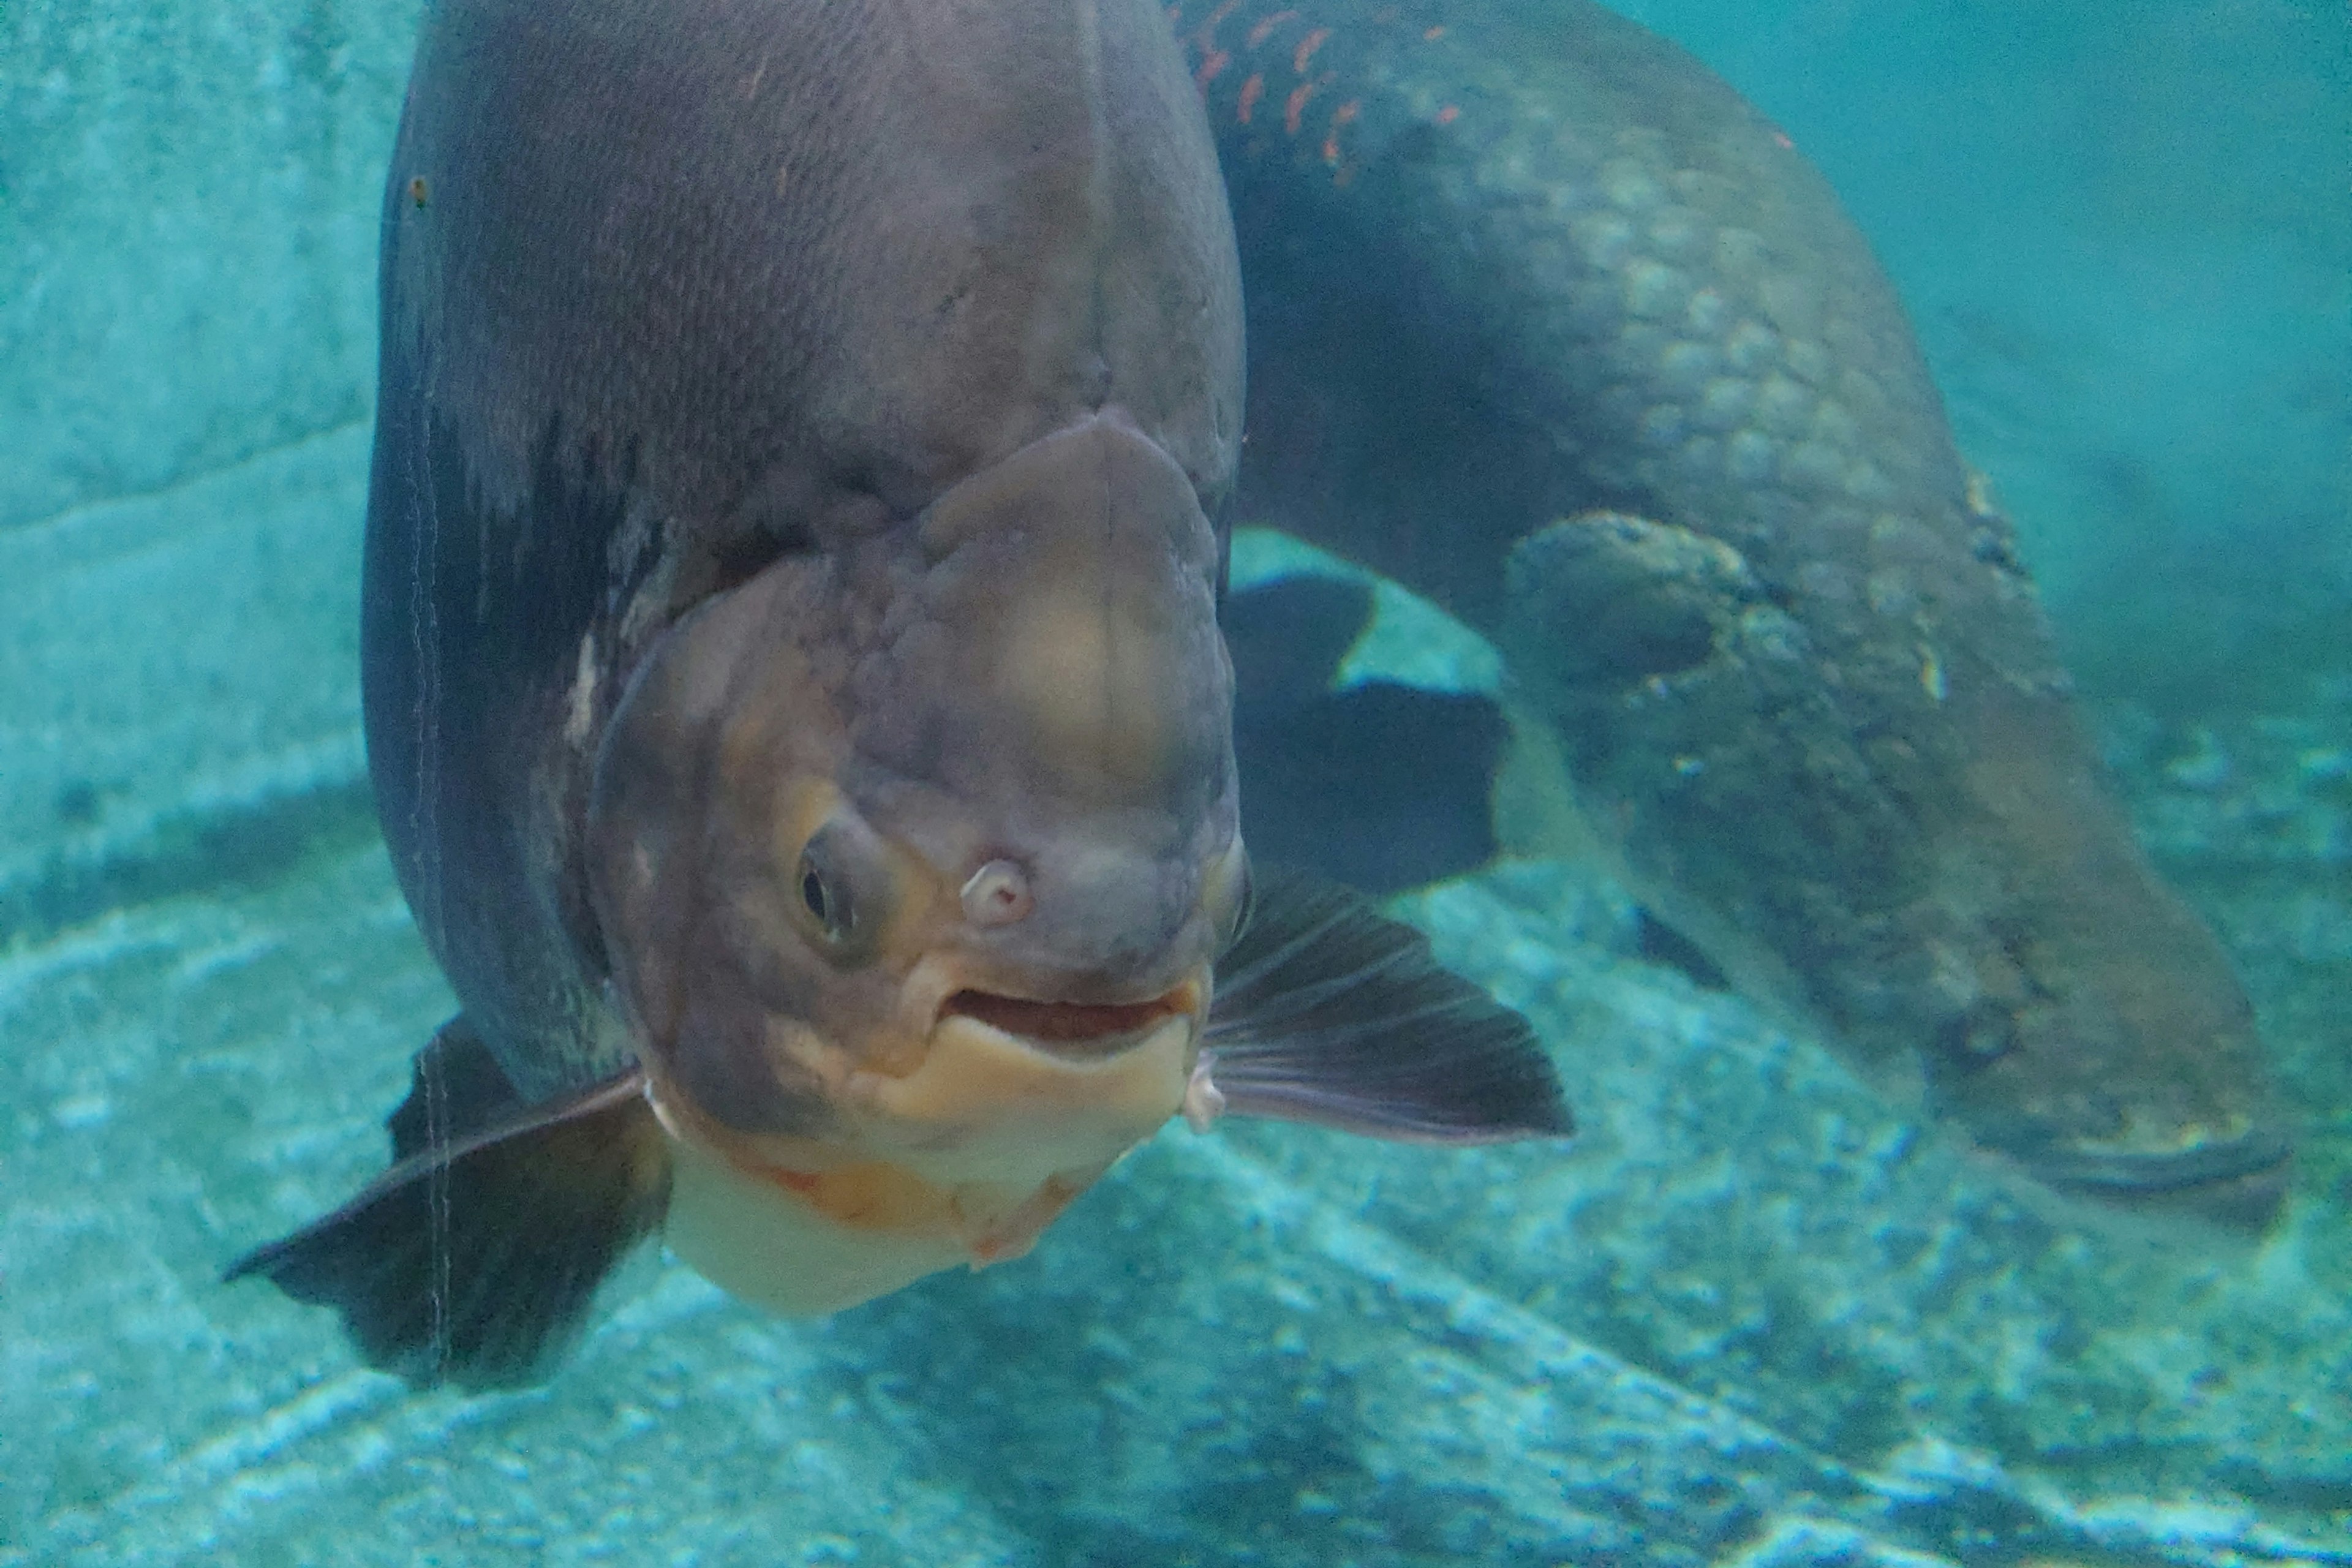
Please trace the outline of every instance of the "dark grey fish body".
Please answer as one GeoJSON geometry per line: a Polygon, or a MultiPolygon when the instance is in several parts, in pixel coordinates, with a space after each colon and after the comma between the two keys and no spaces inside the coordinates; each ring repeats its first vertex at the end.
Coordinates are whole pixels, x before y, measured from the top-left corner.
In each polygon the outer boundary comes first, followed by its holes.
{"type": "Polygon", "coordinates": [[[1500,643],[1522,700],[1556,727],[1582,805],[1643,900],[1752,994],[1801,1011],[1880,1076],[1916,1081],[1971,1137],[2061,1187],[2259,1223],[2284,1194],[2286,1142],[2244,996],[2215,940],[2155,877],[2106,791],[2008,526],[1971,485],[1897,299],[1827,185],[1779,131],[1687,55],[1585,0],[1475,7],[1428,0],[1183,0],[1175,23],[1208,101],[1234,201],[1249,303],[1251,411],[1240,510],[1382,570],[1443,604],[1500,643]]]}
{"type": "Polygon", "coordinates": [[[363,583],[366,721],[378,801],[401,883],[464,1008],[419,1055],[386,1173],[346,1205],[233,1266],[338,1311],[369,1361],[425,1381],[515,1383],[541,1372],[612,1264],[649,1232],[736,1294],[791,1312],[830,1311],[944,1268],[1020,1256],[1071,1200],[1174,1116],[1276,1115],[1448,1143],[1568,1132],[1556,1075],[1524,1020],[1433,963],[1426,943],[1348,892],[1269,870],[1253,882],[1239,829],[1231,668],[1215,617],[1242,411],[1241,302],[1231,223],[1201,104],[1152,0],[452,0],[427,17],[383,214],[382,384],[363,583]]]}
{"type": "Polygon", "coordinates": [[[685,611],[786,552],[835,552],[912,519],[949,487],[1090,411],[1114,405],[1181,468],[1213,518],[1234,474],[1241,409],[1240,305],[1226,209],[1195,101],[1148,5],[618,3],[484,0],[434,8],[422,40],[384,205],[382,388],[363,589],[367,734],[382,817],[410,901],[477,1028],[520,1088],[534,1098],[613,1071],[619,1042],[596,1001],[603,941],[589,902],[580,842],[597,745],[635,664],[685,611]]]}

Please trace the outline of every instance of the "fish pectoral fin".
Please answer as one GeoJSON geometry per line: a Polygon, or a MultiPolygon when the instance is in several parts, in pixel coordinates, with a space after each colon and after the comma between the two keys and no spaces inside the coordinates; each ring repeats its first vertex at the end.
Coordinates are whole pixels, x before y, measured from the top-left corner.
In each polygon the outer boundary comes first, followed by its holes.
{"type": "Polygon", "coordinates": [[[530,1116],[530,1109],[462,1013],[446,1022],[413,1060],[411,1092],[385,1120],[395,1167],[416,1154],[530,1116]]]}
{"type": "Polygon", "coordinates": [[[1497,853],[1489,805],[1510,726],[1497,703],[1483,694],[1431,689],[1388,681],[1373,681],[1321,694],[1267,721],[1235,723],[1235,750],[1245,808],[1244,832],[1253,851],[1377,894],[1401,890],[1472,872],[1497,853]]]}
{"type": "Polygon", "coordinates": [[[582,1325],[601,1279],[660,1222],[668,1197],[668,1152],[635,1068],[559,1100],[525,1107],[499,1074],[493,1088],[478,1071],[488,1056],[457,1021],[418,1055],[412,1093],[391,1119],[397,1163],[342,1207],[233,1263],[224,1279],[264,1275],[296,1300],[333,1308],[367,1363],[424,1386],[447,1381],[476,1390],[533,1382],[582,1325]]]}
{"type": "Polygon", "coordinates": [[[1238,706],[1279,710],[1327,693],[1345,658],[1366,632],[1374,617],[1375,597],[1371,586],[1356,579],[1297,573],[1228,592],[1218,616],[1234,666],[1238,706]]]}
{"type": "Polygon", "coordinates": [[[1744,558],[1729,545],[1675,525],[1616,511],[1591,511],[1561,520],[1532,531],[1514,547],[1506,563],[1506,615],[1496,637],[1517,677],[1538,689],[1615,692],[1696,668],[1715,656],[1719,640],[1748,606],[1762,602],[1762,591],[1744,558]]]}
{"type": "Polygon", "coordinates": [[[1525,1018],[1438,963],[1419,931],[1381,915],[1362,896],[1294,869],[1258,868],[1251,920],[1221,963],[1203,1047],[1205,1079],[1188,1099],[1227,1112],[1321,1123],[1381,1138],[1445,1143],[1472,1143],[1570,1135],[1575,1128],[1552,1065],[1525,1018]]]}

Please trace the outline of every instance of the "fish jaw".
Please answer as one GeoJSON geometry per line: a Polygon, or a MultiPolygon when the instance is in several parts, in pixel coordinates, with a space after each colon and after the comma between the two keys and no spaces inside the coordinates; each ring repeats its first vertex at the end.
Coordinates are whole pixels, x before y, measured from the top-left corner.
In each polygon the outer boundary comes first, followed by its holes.
{"type": "Polygon", "coordinates": [[[960,1263],[978,1268],[1024,1256],[1068,1204],[1181,1108],[1197,1060],[1208,992],[1204,971],[1150,1005],[1069,1008],[1079,1019],[1127,1026],[1095,1034],[1055,1027],[1024,1037],[990,1020],[1049,1019],[1064,1005],[957,991],[940,1013],[920,1061],[902,1074],[857,1066],[829,1051],[814,1066],[828,1084],[834,1130],[823,1137],[751,1135],[722,1127],[656,1076],[647,1091],[671,1145],[675,1175],[664,1239],[683,1260],[737,1297],[787,1315],[822,1314],[869,1300],[960,1263]]]}
{"type": "MultiPolygon", "coordinates": [[[[688,1266],[740,1300],[786,1316],[818,1316],[877,1298],[963,1260],[967,1255],[948,1224],[946,1198],[934,1189],[904,1190],[877,1173],[866,1185],[876,1206],[888,1202],[894,1225],[876,1225],[839,1215],[843,1204],[823,1205],[775,1178],[775,1174],[732,1157],[718,1145],[684,1131],[672,1115],[662,1116],[672,1151],[671,1199],[664,1227],[664,1243],[688,1266]]],[[[837,1185],[835,1198],[846,1200],[853,1190],[845,1181],[837,1185]]]]}
{"type": "Polygon", "coordinates": [[[2034,1182],[2065,1195],[2091,1201],[2095,1220],[2111,1214],[2133,1215],[2154,1220],[2181,1220],[2238,1237],[2259,1237],[2272,1226],[2291,1193],[2294,1167],[2291,1141],[2276,1128],[2256,1125],[2230,1137],[2186,1140],[2170,1149],[2105,1148],[2087,1143],[2054,1146],[2012,1158],[2034,1182]]]}
{"type": "Polygon", "coordinates": [[[2292,1184],[2292,1138],[2242,984],[2212,931],[2160,879],[2116,805],[2099,786],[2078,726],[2065,704],[2004,694],[1979,697],[1966,712],[1973,751],[1956,778],[1972,807],[1965,846],[1953,846],[1939,889],[1943,928],[1928,947],[1938,958],[1925,992],[1949,1009],[1926,1052],[1929,1093],[1978,1143],[2050,1189],[2129,1218],[2185,1219],[2252,1237],[2276,1222],[2292,1184]]]}

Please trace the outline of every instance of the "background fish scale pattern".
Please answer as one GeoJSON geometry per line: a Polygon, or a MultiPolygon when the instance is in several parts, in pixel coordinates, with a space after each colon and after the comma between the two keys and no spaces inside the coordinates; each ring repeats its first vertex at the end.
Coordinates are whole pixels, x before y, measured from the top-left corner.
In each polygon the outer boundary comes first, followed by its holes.
{"type": "MultiPolygon", "coordinates": [[[[1661,135],[1632,132],[1612,148],[1593,149],[1583,177],[1547,193],[1551,217],[1563,221],[1570,253],[1549,262],[1567,279],[1562,340],[1531,348],[1549,362],[1591,363],[1599,404],[1618,426],[1591,460],[1600,489],[1625,493],[1781,493],[1794,502],[1877,507],[1929,488],[1943,475],[1887,475],[1873,458],[1882,402],[1896,395],[1916,407],[1917,386],[1888,387],[1859,367],[1903,361],[1901,349],[1889,353],[1885,306],[1868,279],[1822,279],[1774,266],[1771,246],[1754,227],[1709,222],[1699,206],[1719,212],[1734,203],[1702,187],[1736,184],[1727,171],[1675,167],[1661,135]]],[[[1538,240],[1516,247],[1533,270],[1545,267],[1549,247],[1538,240]]]]}
{"type": "MultiPolygon", "coordinates": [[[[2294,1207],[2264,1247],[2206,1254],[2079,1233],[1744,1004],[1639,960],[1623,895],[1585,868],[1526,864],[1407,901],[1444,953],[1540,1021],[1587,1129],[1577,1148],[1438,1155],[1284,1128],[1168,1133],[1076,1209],[1029,1259],[804,1325],[770,1322],[648,1255],[572,1364],[545,1390],[465,1401],[358,1372],[321,1315],[215,1279],[220,1263],[372,1175],[411,1052],[448,1009],[376,846],[360,764],[352,640],[372,350],[375,204],[415,19],[409,6],[12,4],[0,8],[0,1562],[1222,1564],[2172,1563],[2352,1562],[2352,655],[2341,645],[2348,197],[2339,178],[2352,31],[2332,5],[2165,4],[2117,36],[2087,9],[1801,3],[1777,12],[1659,0],[1643,14],[1698,45],[1826,169],[1898,279],[1964,440],[2006,497],[2147,837],[2245,971],[2305,1135],[2294,1207]]],[[[1621,342],[1692,395],[1622,410],[1628,430],[1784,416],[1829,432],[1869,400],[1808,383],[1791,334],[1759,307],[1792,395],[1733,363],[1739,325],[1699,333],[1671,277],[1678,230],[1674,179],[1600,148],[1559,232],[1654,247],[1658,331],[1621,342]]],[[[1491,655],[1389,594],[1355,670],[1491,680],[1491,655]]],[[[1254,539],[1249,571],[1306,559],[1254,539]]]]}

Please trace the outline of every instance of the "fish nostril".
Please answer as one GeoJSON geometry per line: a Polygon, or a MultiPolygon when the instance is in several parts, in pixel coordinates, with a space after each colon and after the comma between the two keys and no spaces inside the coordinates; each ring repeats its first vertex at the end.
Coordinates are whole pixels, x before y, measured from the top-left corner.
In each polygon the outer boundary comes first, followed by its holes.
{"type": "Polygon", "coordinates": [[[1034,901],[1025,875],[1018,866],[1008,860],[996,859],[982,865],[966,882],[960,896],[967,919],[984,928],[1017,923],[1031,912],[1034,901]]]}

